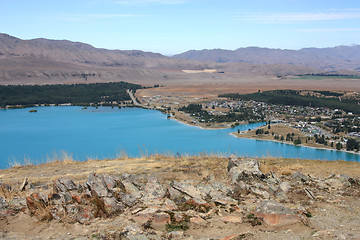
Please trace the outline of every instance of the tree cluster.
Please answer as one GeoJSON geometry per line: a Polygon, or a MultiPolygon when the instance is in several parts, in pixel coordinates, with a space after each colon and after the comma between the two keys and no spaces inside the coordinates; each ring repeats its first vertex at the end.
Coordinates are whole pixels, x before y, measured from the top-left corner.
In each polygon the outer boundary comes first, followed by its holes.
{"type": "Polygon", "coordinates": [[[0,86],[0,107],[4,107],[8,105],[13,105],[32,106],[36,104],[57,104],[70,103],[76,105],[87,105],[91,103],[107,102],[110,103],[114,101],[119,102],[131,100],[126,91],[128,89],[135,91],[143,86],[124,82],[114,82],[112,83],[79,84],[65,85],[18,85],[0,86]]]}

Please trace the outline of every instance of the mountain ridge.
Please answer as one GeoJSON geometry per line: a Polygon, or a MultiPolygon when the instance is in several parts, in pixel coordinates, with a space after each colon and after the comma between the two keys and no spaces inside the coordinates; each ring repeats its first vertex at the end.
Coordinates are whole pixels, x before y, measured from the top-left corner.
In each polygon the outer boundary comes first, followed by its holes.
{"type": "MultiPolygon", "coordinates": [[[[159,53],[147,52],[139,50],[110,50],[102,48],[96,48],[89,44],[64,40],[55,40],[40,38],[25,40],[8,35],[0,33],[0,84],[51,84],[95,82],[126,81],[139,84],[164,84],[162,85],[185,83],[190,84],[199,81],[208,83],[213,81],[224,83],[231,79],[235,80],[247,76],[264,76],[272,78],[277,76],[326,73],[327,71],[316,68],[312,64],[302,65],[275,63],[267,64],[266,58],[262,63],[236,62],[219,62],[208,60],[191,60],[165,56],[159,53]],[[184,70],[200,70],[199,74],[187,74],[184,70]],[[215,74],[200,72],[205,69],[215,69],[215,74]]],[[[346,70],[337,72],[335,73],[360,75],[359,71],[346,70]]],[[[264,51],[256,47],[251,48],[262,53],[264,51]]]]}
{"type": "Polygon", "coordinates": [[[313,67],[328,71],[335,71],[344,69],[360,71],[360,45],[354,45],[352,46],[341,46],[322,48],[303,48],[299,50],[281,49],[257,47],[251,46],[252,47],[239,48],[234,50],[220,49],[189,50],[189,51],[172,56],[178,59],[188,59],[202,61],[211,61],[219,63],[240,62],[244,62],[256,64],[286,64],[313,67]]]}

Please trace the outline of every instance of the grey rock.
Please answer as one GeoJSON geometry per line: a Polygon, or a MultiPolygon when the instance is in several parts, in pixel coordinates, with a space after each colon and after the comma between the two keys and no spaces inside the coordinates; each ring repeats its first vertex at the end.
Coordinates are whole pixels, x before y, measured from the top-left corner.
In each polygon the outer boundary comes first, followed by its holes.
{"type": "Polygon", "coordinates": [[[250,189],[251,193],[258,197],[260,197],[264,199],[268,199],[270,198],[270,194],[267,191],[260,188],[255,187],[251,187],[250,189]]]}
{"type": "Polygon", "coordinates": [[[250,192],[250,186],[245,183],[241,181],[237,182],[234,188],[234,195],[243,197],[249,194],[250,192]]]}
{"type": "MultiPolygon", "coordinates": [[[[75,204],[70,204],[72,205],[64,205],[64,208],[66,216],[74,221],[77,221],[77,217],[81,212],[81,208],[80,206],[75,204]]],[[[62,210],[60,209],[59,209],[60,211],[62,210]]]]}
{"type": "Polygon", "coordinates": [[[0,196],[0,210],[2,210],[8,207],[9,204],[8,204],[4,198],[0,196]]]}
{"type": "Polygon", "coordinates": [[[75,190],[77,190],[77,186],[76,185],[71,179],[67,178],[62,178],[55,180],[54,185],[54,190],[57,192],[65,192],[75,190]]]}
{"type": "Polygon", "coordinates": [[[268,189],[267,190],[270,195],[275,195],[278,190],[278,187],[277,187],[272,184],[268,184],[268,189]]]}
{"type": "Polygon", "coordinates": [[[200,191],[192,185],[188,183],[184,182],[178,182],[174,180],[169,184],[173,187],[173,188],[186,195],[187,195],[193,199],[199,204],[204,204],[206,203],[202,198],[200,191]]]}
{"type": "Polygon", "coordinates": [[[109,174],[104,174],[103,176],[104,182],[108,190],[113,191],[116,189],[122,189],[120,190],[125,191],[125,187],[120,178],[115,176],[107,175],[109,174]]]}
{"type": "Polygon", "coordinates": [[[351,186],[356,187],[360,187],[360,178],[351,178],[351,176],[348,180],[348,182],[349,182],[351,186]]]}
{"type": "Polygon", "coordinates": [[[270,174],[270,178],[268,179],[272,179],[276,184],[280,184],[281,182],[281,181],[277,174],[271,171],[270,174]]]}
{"type": "Polygon", "coordinates": [[[11,205],[12,208],[16,209],[20,209],[25,206],[26,206],[26,199],[21,197],[16,197],[18,196],[14,197],[11,201],[10,200],[8,204],[11,205]]]}
{"type": "Polygon", "coordinates": [[[111,215],[115,213],[121,212],[125,209],[125,205],[121,202],[117,201],[118,200],[114,197],[105,197],[101,199],[103,201],[107,214],[111,215]]]}
{"type": "Polygon", "coordinates": [[[132,195],[124,193],[120,193],[118,196],[121,202],[125,204],[125,205],[129,207],[133,206],[137,203],[140,198],[141,197],[139,197],[132,195]]]}
{"type": "Polygon", "coordinates": [[[123,181],[123,183],[125,187],[125,193],[133,196],[139,199],[140,198],[142,198],[144,194],[144,192],[140,190],[131,182],[123,181]]]}
{"type": "Polygon", "coordinates": [[[124,183],[130,183],[136,186],[140,191],[144,190],[147,180],[147,176],[145,175],[136,175],[132,174],[122,173],[120,176],[120,178],[124,185],[126,184],[124,183]]]}
{"type": "Polygon", "coordinates": [[[168,191],[171,200],[172,200],[177,204],[182,204],[191,199],[191,197],[179,191],[171,186],[169,186],[168,191]]]}
{"type": "Polygon", "coordinates": [[[281,191],[285,193],[285,194],[292,188],[290,184],[291,183],[285,182],[283,182],[279,185],[278,190],[279,191],[281,191]]]}
{"type": "Polygon", "coordinates": [[[286,207],[283,205],[279,203],[272,201],[262,201],[257,207],[255,211],[257,213],[262,212],[260,213],[277,214],[295,214],[295,211],[286,207]]]}
{"type": "Polygon", "coordinates": [[[160,183],[157,178],[151,175],[150,174],[147,178],[147,182],[145,188],[143,199],[144,202],[150,202],[148,201],[158,200],[164,197],[166,193],[165,189],[163,187],[160,183]]]}
{"type": "Polygon", "coordinates": [[[297,171],[298,172],[293,173],[292,178],[292,180],[299,182],[305,183],[305,182],[309,181],[310,178],[307,176],[297,171]]]}
{"type": "Polygon", "coordinates": [[[255,178],[256,179],[265,179],[266,177],[259,169],[260,165],[258,161],[256,159],[244,158],[237,158],[233,156],[229,158],[228,169],[228,175],[230,179],[231,182],[234,183],[238,181],[248,181],[255,178]]]}
{"type": "Polygon", "coordinates": [[[214,180],[210,180],[212,181],[209,181],[209,184],[216,190],[224,193],[225,194],[229,193],[230,191],[231,193],[231,187],[219,181],[214,180]]]}
{"type": "Polygon", "coordinates": [[[58,220],[62,220],[66,215],[65,208],[61,205],[56,205],[52,207],[50,211],[51,215],[52,215],[53,219],[58,220]]]}
{"type": "Polygon", "coordinates": [[[87,186],[91,193],[91,195],[95,195],[98,197],[111,197],[112,195],[110,191],[108,189],[105,182],[104,177],[103,175],[98,175],[95,173],[90,173],[88,180],[86,183],[87,186]]]}

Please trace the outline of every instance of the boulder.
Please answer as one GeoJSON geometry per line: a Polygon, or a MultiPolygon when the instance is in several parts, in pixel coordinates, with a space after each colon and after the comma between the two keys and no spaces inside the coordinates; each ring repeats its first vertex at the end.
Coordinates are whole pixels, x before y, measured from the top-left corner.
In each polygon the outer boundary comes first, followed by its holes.
{"type": "Polygon", "coordinates": [[[249,193],[250,193],[256,196],[256,197],[260,197],[264,199],[269,199],[270,197],[270,195],[268,191],[268,188],[262,184],[256,182],[251,185],[248,186],[248,189],[249,193]]]}
{"type": "Polygon", "coordinates": [[[255,187],[251,187],[250,189],[251,193],[255,195],[256,197],[260,197],[264,199],[268,199],[270,198],[270,194],[267,191],[260,188],[255,187]]]}
{"type": "Polygon", "coordinates": [[[154,201],[155,200],[159,200],[163,198],[165,196],[166,192],[165,190],[158,180],[155,176],[149,175],[147,178],[147,182],[145,186],[145,190],[144,195],[142,199],[145,203],[148,202],[154,201]]]}
{"type": "Polygon", "coordinates": [[[111,197],[112,195],[110,191],[109,191],[105,182],[104,177],[103,175],[98,175],[95,173],[90,173],[88,180],[86,183],[87,186],[90,191],[92,196],[94,195],[98,197],[111,197]]]}
{"type": "Polygon", "coordinates": [[[121,212],[125,209],[125,205],[121,202],[120,202],[114,197],[105,197],[101,199],[103,201],[106,213],[110,215],[121,212]]]}
{"type": "Polygon", "coordinates": [[[255,211],[255,216],[263,220],[267,225],[272,226],[278,227],[293,224],[301,221],[298,215],[292,210],[286,207],[279,203],[271,201],[262,201],[257,207],[255,211]]]}
{"type": "Polygon", "coordinates": [[[256,159],[246,158],[238,158],[234,156],[229,157],[228,170],[228,175],[231,182],[231,183],[235,183],[239,181],[245,181],[245,182],[249,181],[253,179],[264,179],[267,177],[260,171],[259,166],[260,168],[260,164],[256,159]]]}
{"type": "Polygon", "coordinates": [[[61,178],[56,180],[55,179],[54,186],[54,191],[58,193],[61,192],[65,192],[75,190],[77,190],[77,186],[76,185],[71,179],[67,178],[61,178]]]}
{"type": "Polygon", "coordinates": [[[118,197],[122,203],[124,203],[127,207],[131,207],[135,205],[141,197],[142,196],[136,196],[124,193],[120,193],[119,192],[118,197]]]}
{"type": "Polygon", "coordinates": [[[120,189],[121,191],[125,191],[125,187],[120,178],[115,176],[107,175],[109,174],[104,174],[103,176],[104,182],[108,190],[113,192],[114,191],[117,189],[120,189]]]}
{"type": "Polygon", "coordinates": [[[187,200],[191,199],[191,197],[185,194],[184,194],[171,186],[169,186],[168,191],[169,196],[171,200],[172,200],[177,204],[182,204],[186,202],[187,200]]]}
{"type": "Polygon", "coordinates": [[[303,183],[307,183],[305,182],[309,181],[310,178],[307,176],[297,171],[298,172],[293,173],[292,176],[292,180],[295,181],[303,183]]]}
{"type": "Polygon", "coordinates": [[[243,197],[249,194],[250,192],[250,186],[247,184],[241,181],[240,181],[236,183],[234,187],[233,194],[236,197],[234,198],[240,199],[238,198],[243,197]]]}
{"type": "Polygon", "coordinates": [[[206,201],[203,200],[201,196],[201,192],[196,188],[192,185],[188,183],[184,182],[178,182],[174,180],[170,183],[170,184],[172,188],[173,188],[181,193],[186,195],[193,199],[197,204],[206,204],[206,201]]]}

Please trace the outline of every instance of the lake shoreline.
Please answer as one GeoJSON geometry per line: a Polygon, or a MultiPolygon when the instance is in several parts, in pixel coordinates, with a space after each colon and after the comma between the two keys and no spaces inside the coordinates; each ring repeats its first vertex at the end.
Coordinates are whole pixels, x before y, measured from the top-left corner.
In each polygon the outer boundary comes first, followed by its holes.
{"type": "Polygon", "coordinates": [[[318,147],[310,146],[302,144],[295,145],[294,143],[283,141],[267,139],[261,139],[253,137],[247,136],[246,138],[245,136],[243,137],[239,135],[235,132],[231,132],[233,133],[228,133],[231,135],[238,138],[251,139],[259,141],[266,141],[279,143],[286,144],[294,146],[310,148],[314,149],[323,150],[327,150],[337,152],[342,152],[351,154],[360,155],[360,152],[358,152],[343,150],[332,149],[330,148],[318,147]]]}

